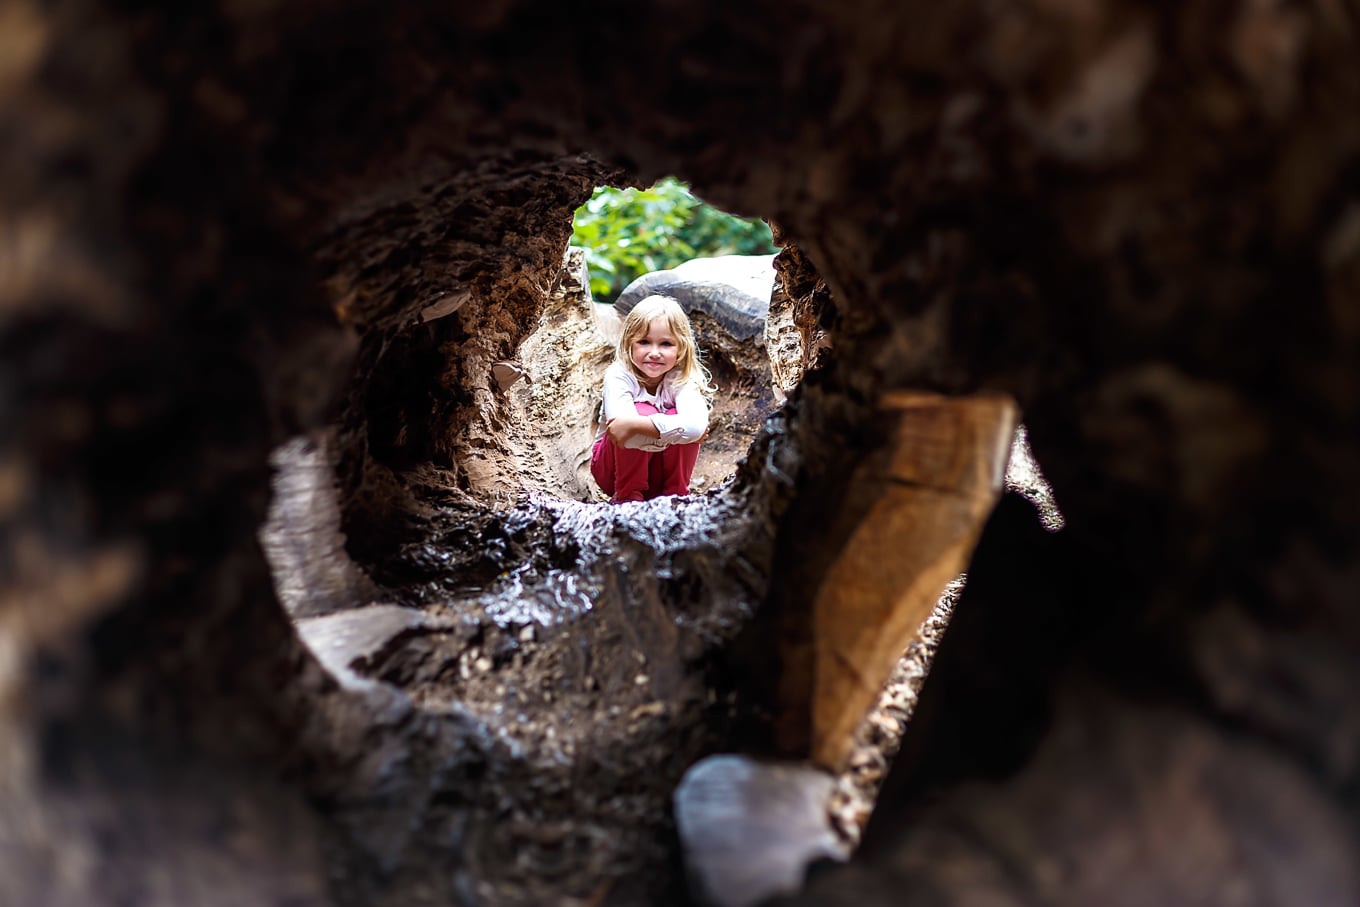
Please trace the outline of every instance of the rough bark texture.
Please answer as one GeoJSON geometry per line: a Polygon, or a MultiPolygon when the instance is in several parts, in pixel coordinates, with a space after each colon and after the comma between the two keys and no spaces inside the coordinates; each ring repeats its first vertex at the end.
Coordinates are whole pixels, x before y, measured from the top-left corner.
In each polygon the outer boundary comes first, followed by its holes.
{"type": "MultiPolygon", "coordinates": [[[[256,534],[267,516],[270,450],[290,438],[338,424],[339,504],[353,560],[391,589],[442,583],[482,590],[516,563],[563,569],[576,559],[554,513],[475,468],[501,457],[508,409],[491,372],[534,330],[562,258],[571,209],[597,184],[679,175],[715,204],[775,219],[825,285],[786,262],[782,270],[817,362],[726,491],[676,506],[699,522],[728,520],[721,547],[628,516],[581,569],[598,583],[621,563],[662,564],[611,594],[610,607],[645,601],[674,613],[724,616],[685,658],[778,677],[728,644],[746,602],[776,616],[784,604],[770,570],[826,561],[840,541],[843,480],[884,442],[874,405],[888,389],[1014,395],[1068,522],[1060,536],[1039,536],[1027,505],[1006,503],[992,520],[858,866],[818,876],[798,903],[975,903],[1353,904],[1360,900],[1360,610],[1360,119],[1360,13],[1353,2],[1023,3],[629,4],[589,21],[573,8],[512,0],[472,5],[219,3],[171,15],[83,2],[14,3],[0,7],[0,256],[0,520],[5,540],[0,639],[0,900],[17,903],[267,904],[477,901],[475,847],[451,830],[481,752],[475,720],[428,714],[391,684],[339,684],[300,645],[278,605],[256,534]]],[[[651,892],[605,885],[594,893],[623,903],[651,892]]]]}

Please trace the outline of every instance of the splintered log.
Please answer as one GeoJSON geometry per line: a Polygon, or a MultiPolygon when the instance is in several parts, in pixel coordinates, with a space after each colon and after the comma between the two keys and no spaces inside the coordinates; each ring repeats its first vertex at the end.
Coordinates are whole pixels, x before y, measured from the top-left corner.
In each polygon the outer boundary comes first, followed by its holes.
{"type": "Polygon", "coordinates": [[[874,458],[850,479],[873,500],[825,575],[812,605],[814,636],[811,758],[831,770],[841,769],[850,752],[854,730],[870,709],[893,668],[950,581],[965,569],[982,527],[999,494],[1017,418],[1017,405],[1003,394],[953,398],[927,393],[893,392],[881,401],[886,417],[895,421],[888,456],[874,458]]]}

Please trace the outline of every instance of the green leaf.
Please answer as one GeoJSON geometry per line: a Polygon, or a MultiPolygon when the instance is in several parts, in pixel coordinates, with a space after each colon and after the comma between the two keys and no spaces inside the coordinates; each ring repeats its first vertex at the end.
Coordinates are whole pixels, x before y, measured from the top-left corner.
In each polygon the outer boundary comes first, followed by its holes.
{"type": "Polygon", "coordinates": [[[669,268],[693,258],[725,254],[767,254],[774,251],[768,226],[761,221],[739,218],[711,207],[690,193],[686,185],[673,177],[666,177],[647,189],[599,187],[574,214],[572,244],[586,249],[592,292],[599,302],[613,300],[634,279],[649,271],[669,268]]]}

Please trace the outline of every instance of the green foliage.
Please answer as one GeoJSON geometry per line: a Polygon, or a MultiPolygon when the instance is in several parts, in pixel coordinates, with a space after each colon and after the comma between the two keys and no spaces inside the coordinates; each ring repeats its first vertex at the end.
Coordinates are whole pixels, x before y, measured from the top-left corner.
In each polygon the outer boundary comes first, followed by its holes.
{"type": "Polygon", "coordinates": [[[598,187],[589,201],[575,212],[572,245],[585,249],[590,275],[591,292],[597,302],[612,302],[630,282],[642,274],[671,267],[693,258],[732,254],[769,254],[775,252],[769,228],[763,221],[739,218],[710,206],[691,194],[685,184],[669,176],[648,189],[598,187]]]}

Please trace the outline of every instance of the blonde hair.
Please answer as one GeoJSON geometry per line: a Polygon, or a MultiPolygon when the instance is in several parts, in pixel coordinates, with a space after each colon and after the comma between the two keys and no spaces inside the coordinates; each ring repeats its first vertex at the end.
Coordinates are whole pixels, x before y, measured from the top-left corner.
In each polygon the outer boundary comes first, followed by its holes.
{"type": "Polygon", "coordinates": [[[673,370],[676,384],[695,383],[707,397],[714,393],[711,375],[701,360],[690,320],[677,300],[669,296],[651,295],[640,300],[625,317],[620,338],[616,347],[616,360],[624,365],[637,378],[644,379],[632,361],[631,348],[634,341],[646,333],[651,322],[659,318],[664,318],[670,331],[677,340],[677,360],[673,370]]]}

